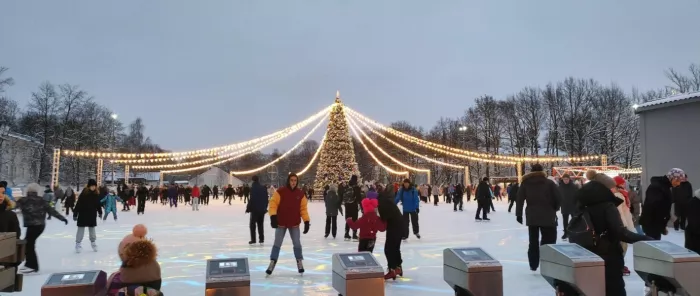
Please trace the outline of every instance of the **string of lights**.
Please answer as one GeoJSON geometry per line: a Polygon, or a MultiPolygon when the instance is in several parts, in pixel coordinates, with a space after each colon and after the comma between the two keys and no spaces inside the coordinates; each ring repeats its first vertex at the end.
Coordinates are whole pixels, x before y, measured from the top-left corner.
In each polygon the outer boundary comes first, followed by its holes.
{"type": "Polygon", "coordinates": [[[351,126],[360,131],[361,135],[367,140],[379,151],[391,160],[403,167],[413,171],[421,172],[425,173],[429,173],[431,171],[428,169],[423,169],[411,166],[400,161],[392,156],[380,147],[365,133],[363,129],[356,124],[352,118],[347,118],[351,126]]]}
{"type": "MultiPolygon", "coordinates": [[[[264,169],[280,161],[286,157],[292,152],[300,146],[317,130],[328,116],[326,116],[308,133],[298,142],[289,150],[284,153],[274,160],[264,165],[254,169],[243,171],[231,171],[230,174],[233,175],[247,175],[255,173],[264,169]]],[[[324,137],[325,139],[325,134],[324,137]]]]}
{"type": "Polygon", "coordinates": [[[302,121],[292,126],[268,135],[244,142],[231,144],[223,146],[205,149],[178,152],[156,153],[116,153],[110,152],[62,150],[63,155],[73,157],[110,159],[115,163],[125,163],[123,164],[137,163],[174,161],[207,156],[211,156],[233,150],[241,149],[246,147],[288,132],[288,130],[298,125],[306,125],[315,121],[322,116],[326,115],[335,104],[334,103],[302,121]]]}
{"type": "Polygon", "coordinates": [[[576,157],[564,156],[565,157],[546,156],[526,157],[502,155],[490,154],[460,149],[439,144],[424,140],[401,132],[389,127],[383,125],[373,120],[346,106],[345,107],[352,116],[361,118],[367,121],[381,129],[386,131],[398,137],[422,146],[428,146],[450,151],[456,153],[472,156],[476,158],[475,160],[484,161],[487,159],[508,160],[514,162],[581,162],[601,159],[601,155],[596,155],[576,157]]]}
{"type": "MultiPolygon", "coordinates": [[[[453,157],[482,162],[503,165],[514,165],[517,163],[514,161],[500,160],[488,159],[477,157],[470,156],[466,155],[445,150],[438,147],[428,145],[424,145],[409,138],[402,136],[402,134],[393,134],[396,136],[404,140],[421,146],[443,154],[445,154],[453,157]]],[[[357,120],[363,123],[367,126],[369,126],[368,122],[363,119],[363,118],[350,115],[352,118],[357,120]]]]}
{"type": "MultiPolygon", "coordinates": [[[[135,166],[132,168],[141,170],[154,169],[166,169],[182,167],[186,167],[196,165],[227,158],[235,155],[242,150],[243,150],[249,147],[245,147],[243,148],[234,150],[231,152],[199,160],[173,164],[153,165],[147,165],[135,166]]],[[[306,127],[306,126],[313,121],[304,121],[290,127],[286,129],[281,133],[279,133],[273,137],[261,142],[271,144],[285,138],[294,133],[306,127]],[[273,142],[269,143],[270,139],[273,142]]],[[[261,141],[256,140],[256,144],[261,141]]],[[[324,120],[320,120],[321,122],[324,120]]],[[[317,118],[314,119],[318,120],[317,118]]]]}
{"type": "Polygon", "coordinates": [[[365,123],[358,119],[362,125],[362,127],[366,128],[376,135],[382,138],[386,141],[399,148],[407,152],[408,153],[434,163],[445,166],[455,168],[464,169],[466,166],[453,164],[434,159],[421,154],[409,149],[402,145],[392,140],[381,133],[377,131],[369,125],[365,123]]]}
{"type": "Polygon", "coordinates": [[[359,134],[352,124],[349,125],[349,126],[355,136],[374,161],[390,173],[398,175],[406,175],[406,176],[410,173],[407,171],[397,171],[386,165],[381,162],[368,148],[359,134]]]}
{"type": "Polygon", "coordinates": [[[301,171],[297,173],[297,176],[300,176],[307,172],[311,167],[319,155],[326,142],[327,134],[327,130],[323,137],[317,150],[305,168],[301,171]]]}
{"type": "MultiPolygon", "coordinates": [[[[234,160],[249,154],[263,149],[274,142],[264,144],[260,144],[254,147],[247,149],[247,151],[243,151],[237,155],[233,156],[230,158],[204,165],[193,167],[175,170],[165,170],[160,172],[163,174],[168,174],[185,172],[204,169],[234,160]]],[[[307,133],[306,138],[311,134],[323,123],[326,116],[318,122],[316,126],[312,130],[308,135],[307,133]]]]}

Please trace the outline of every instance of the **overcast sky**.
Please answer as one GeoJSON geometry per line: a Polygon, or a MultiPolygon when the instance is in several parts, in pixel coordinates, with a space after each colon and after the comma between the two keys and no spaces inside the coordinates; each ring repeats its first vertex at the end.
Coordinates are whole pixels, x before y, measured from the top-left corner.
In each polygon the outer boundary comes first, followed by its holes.
{"type": "Polygon", "coordinates": [[[127,122],[139,116],[144,119],[149,137],[165,148],[176,150],[202,148],[245,140],[284,128],[332,103],[336,89],[340,90],[346,104],[383,123],[404,119],[428,129],[442,116],[457,117],[472,104],[474,98],[486,94],[501,98],[526,86],[538,86],[570,76],[596,79],[605,83],[614,81],[626,89],[636,86],[642,90],[662,87],[667,83],[662,71],[669,67],[684,68],[700,59],[700,0],[645,0],[527,1],[403,0],[303,1],[223,0],[219,1],[159,0],[140,1],[0,0],[0,65],[8,67],[17,84],[9,88],[9,95],[24,106],[30,95],[42,81],[78,84],[127,122]]]}

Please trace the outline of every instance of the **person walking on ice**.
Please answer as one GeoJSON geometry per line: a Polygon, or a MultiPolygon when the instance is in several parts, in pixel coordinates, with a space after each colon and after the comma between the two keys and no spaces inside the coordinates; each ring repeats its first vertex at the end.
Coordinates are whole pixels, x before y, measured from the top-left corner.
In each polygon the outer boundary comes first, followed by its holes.
{"type": "Polygon", "coordinates": [[[115,191],[110,189],[110,193],[106,196],[100,200],[100,203],[104,205],[104,212],[103,221],[106,221],[107,217],[108,217],[109,213],[112,213],[115,221],[117,221],[117,201],[122,202],[123,202],[122,199],[115,195],[115,191]]]}
{"type": "Polygon", "coordinates": [[[196,184],[192,189],[191,194],[192,211],[199,211],[200,197],[200,189],[196,184]]]}
{"type": "Polygon", "coordinates": [[[300,231],[299,226],[301,221],[304,220],[304,234],[308,233],[310,226],[310,218],[307,209],[308,201],[304,193],[298,186],[298,178],[296,174],[292,173],[288,176],[286,185],[277,190],[273,195],[269,202],[269,211],[271,223],[271,227],[275,229],[275,236],[270,258],[271,261],[266,271],[267,275],[271,275],[276,265],[284,238],[287,232],[289,232],[293,245],[293,251],[296,259],[299,274],[304,274],[302,247],[300,237],[300,231]]]}
{"type": "Polygon", "coordinates": [[[85,228],[87,227],[89,231],[89,237],[93,251],[97,252],[96,237],[95,228],[97,224],[96,219],[102,215],[102,208],[100,202],[99,193],[97,190],[97,184],[94,179],[90,179],[87,186],[80,194],[75,207],[73,217],[74,221],[77,221],[78,230],[76,236],[76,245],[75,247],[76,253],[80,253],[82,249],[81,243],[84,237],[85,228]]]}

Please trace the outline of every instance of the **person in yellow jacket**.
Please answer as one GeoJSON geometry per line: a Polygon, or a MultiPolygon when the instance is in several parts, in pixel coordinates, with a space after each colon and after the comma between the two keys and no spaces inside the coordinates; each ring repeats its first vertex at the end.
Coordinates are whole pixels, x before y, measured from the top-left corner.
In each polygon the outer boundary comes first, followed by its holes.
{"type": "Polygon", "coordinates": [[[268,275],[272,274],[277,262],[282,244],[285,236],[288,230],[293,243],[293,249],[296,260],[299,273],[304,273],[302,249],[300,238],[300,231],[299,227],[303,219],[304,223],[304,234],[308,233],[310,226],[310,220],[307,208],[308,200],[303,190],[297,187],[298,183],[298,176],[295,174],[290,174],[287,179],[287,185],[276,190],[269,202],[269,212],[272,228],[276,229],[275,233],[275,237],[270,257],[271,261],[266,271],[268,275]]]}

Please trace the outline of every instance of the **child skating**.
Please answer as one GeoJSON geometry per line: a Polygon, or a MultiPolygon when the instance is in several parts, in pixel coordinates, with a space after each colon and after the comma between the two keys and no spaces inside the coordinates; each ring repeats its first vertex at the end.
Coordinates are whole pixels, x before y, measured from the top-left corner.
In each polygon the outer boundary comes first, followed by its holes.
{"type": "Polygon", "coordinates": [[[106,221],[107,217],[108,217],[109,213],[112,213],[115,221],[117,221],[117,201],[122,202],[123,202],[121,198],[120,198],[115,194],[114,190],[111,190],[110,193],[101,200],[100,203],[104,205],[104,214],[103,221],[106,221]]]}
{"type": "Polygon", "coordinates": [[[382,232],[386,230],[386,223],[380,219],[376,211],[378,204],[378,200],[366,198],[361,202],[364,213],[362,217],[355,221],[349,218],[346,221],[351,229],[360,229],[360,236],[358,248],[358,252],[368,251],[372,253],[375,245],[377,232],[382,232]]]}

